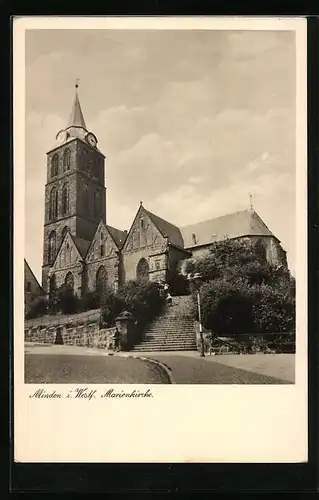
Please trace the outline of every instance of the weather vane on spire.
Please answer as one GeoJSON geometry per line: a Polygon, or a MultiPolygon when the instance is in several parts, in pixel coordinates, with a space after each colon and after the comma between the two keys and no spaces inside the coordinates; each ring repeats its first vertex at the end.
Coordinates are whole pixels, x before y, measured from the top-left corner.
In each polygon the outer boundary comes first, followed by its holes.
{"type": "Polygon", "coordinates": [[[251,193],[249,193],[250,203],[250,208],[252,211],[253,207],[253,198],[251,193]]]}
{"type": "Polygon", "coordinates": [[[79,86],[79,83],[80,81],[78,77],[76,80],[75,86],[76,90],[79,86]]]}

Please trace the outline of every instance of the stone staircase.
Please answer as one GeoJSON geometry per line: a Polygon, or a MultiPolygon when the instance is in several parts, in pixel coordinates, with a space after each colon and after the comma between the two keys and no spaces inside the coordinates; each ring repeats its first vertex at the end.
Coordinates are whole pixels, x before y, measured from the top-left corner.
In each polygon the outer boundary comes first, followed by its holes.
{"type": "Polygon", "coordinates": [[[134,346],[133,351],[185,351],[196,350],[196,336],[193,316],[191,315],[192,299],[190,296],[177,296],[172,298],[172,306],[166,306],[162,314],[149,325],[144,334],[144,340],[134,346]]]}

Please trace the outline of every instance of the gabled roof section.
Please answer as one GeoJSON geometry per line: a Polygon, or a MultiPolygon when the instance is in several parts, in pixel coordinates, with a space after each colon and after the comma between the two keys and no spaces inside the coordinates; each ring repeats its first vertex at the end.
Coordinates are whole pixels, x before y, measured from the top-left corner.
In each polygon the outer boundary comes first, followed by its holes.
{"type": "Polygon", "coordinates": [[[90,245],[90,241],[85,240],[81,238],[70,235],[75,244],[82,258],[85,258],[86,255],[90,245]]]}
{"type": "Polygon", "coordinates": [[[143,209],[160,232],[163,236],[168,238],[169,242],[177,247],[184,248],[184,243],[182,234],[180,229],[176,226],[165,220],[150,212],[143,207],[143,209]]]}
{"type": "Polygon", "coordinates": [[[39,282],[33,272],[30,266],[25,258],[24,259],[24,263],[30,273],[35,281],[37,285],[43,294],[45,293],[42,287],[39,283],[39,282]]]}
{"type": "Polygon", "coordinates": [[[237,238],[247,236],[267,236],[275,237],[253,208],[248,210],[241,211],[212,219],[179,228],[184,240],[185,248],[196,247],[213,243],[213,242],[220,241],[226,238],[237,238]]]}
{"type": "Polygon", "coordinates": [[[79,99],[77,91],[76,90],[75,98],[72,109],[71,113],[67,126],[67,128],[74,127],[81,127],[85,129],[86,129],[86,126],[79,99]]]}
{"type": "Polygon", "coordinates": [[[121,249],[123,245],[127,233],[126,232],[113,227],[109,225],[106,225],[106,227],[110,235],[119,249],[121,249]]]}

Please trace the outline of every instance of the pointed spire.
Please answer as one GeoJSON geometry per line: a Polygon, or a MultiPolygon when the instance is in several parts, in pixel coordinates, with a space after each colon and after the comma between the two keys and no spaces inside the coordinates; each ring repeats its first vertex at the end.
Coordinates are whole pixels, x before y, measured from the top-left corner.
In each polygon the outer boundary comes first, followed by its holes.
{"type": "Polygon", "coordinates": [[[74,127],[81,127],[85,129],[86,129],[86,125],[84,119],[81,107],[78,96],[77,90],[79,85],[78,84],[79,80],[78,79],[76,80],[75,89],[76,89],[75,98],[72,110],[69,121],[67,127],[67,128],[74,127]]]}

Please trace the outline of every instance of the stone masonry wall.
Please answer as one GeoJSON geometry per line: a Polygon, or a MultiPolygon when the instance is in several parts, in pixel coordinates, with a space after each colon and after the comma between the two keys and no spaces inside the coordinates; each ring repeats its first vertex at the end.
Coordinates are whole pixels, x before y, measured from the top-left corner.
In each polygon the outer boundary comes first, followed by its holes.
{"type": "Polygon", "coordinates": [[[92,347],[104,349],[113,349],[113,334],[116,328],[101,329],[100,331],[98,323],[92,323],[82,324],[67,326],[68,325],[54,326],[49,326],[45,327],[37,326],[25,328],[25,342],[52,344],[59,343],[65,345],[70,345],[86,347],[92,347]]]}

